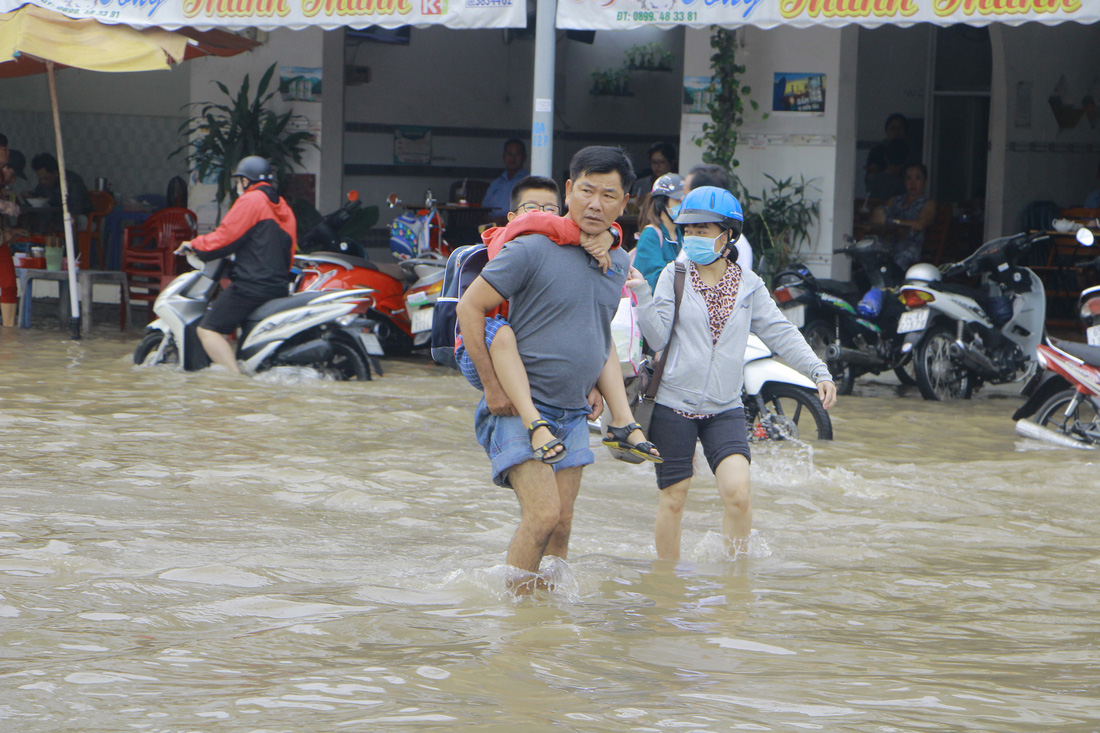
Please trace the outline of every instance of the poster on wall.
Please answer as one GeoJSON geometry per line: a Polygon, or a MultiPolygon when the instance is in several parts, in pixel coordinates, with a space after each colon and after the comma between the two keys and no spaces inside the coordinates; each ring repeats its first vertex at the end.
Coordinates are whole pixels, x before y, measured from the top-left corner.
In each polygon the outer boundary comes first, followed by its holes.
{"type": "Polygon", "coordinates": [[[394,133],[394,164],[414,164],[427,165],[431,163],[431,128],[419,126],[397,126],[394,133]]]}
{"type": "Polygon", "coordinates": [[[322,90],[322,69],[318,67],[300,67],[282,66],[280,70],[280,78],[279,89],[283,101],[295,101],[320,102],[322,90]]]}
{"type": "Polygon", "coordinates": [[[711,76],[685,76],[683,87],[683,114],[709,114],[708,106],[712,100],[714,93],[711,88],[711,76]]]}
{"type": "Polygon", "coordinates": [[[800,112],[825,113],[825,74],[809,73],[775,72],[774,77],[772,110],[776,112],[800,112]]]}

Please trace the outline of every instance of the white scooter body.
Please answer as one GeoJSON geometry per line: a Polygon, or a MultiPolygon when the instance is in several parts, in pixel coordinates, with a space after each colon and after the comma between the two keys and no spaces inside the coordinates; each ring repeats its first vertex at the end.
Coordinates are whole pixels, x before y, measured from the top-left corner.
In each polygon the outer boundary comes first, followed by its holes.
{"type": "Polygon", "coordinates": [[[786,383],[814,390],[818,389],[814,382],[789,366],[777,360],[772,352],[757,335],[749,333],[745,354],[744,377],[744,389],[749,396],[757,396],[765,384],[769,382],[786,383]]]}
{"type": "MultiPolygon", "coordinates": [[[[270,301],[254,312],[266,314],[251,329],[237,347],[237,355],[247,371],[255,372],[264,369],[267,361],[291,338],[351,314],[373,291],[367,289],[326,291],[313,294],[300,294],[270,301]]],[[[156,364],[161,362],[167,349],[173,347],[177,350],[180,364],[186,369],[198,368],[193,364],[205,364],[205,354],[194,333],[194,327],[203,316],[224,268],[222,261],[206,263],[189,254],[188,261],[196,269],[179,275],[161,291],[152,307],[158,318],[147,326],[147,332],[161,331],[164,335],[156,352],[146,359],[146,363],[156,364]]]]}

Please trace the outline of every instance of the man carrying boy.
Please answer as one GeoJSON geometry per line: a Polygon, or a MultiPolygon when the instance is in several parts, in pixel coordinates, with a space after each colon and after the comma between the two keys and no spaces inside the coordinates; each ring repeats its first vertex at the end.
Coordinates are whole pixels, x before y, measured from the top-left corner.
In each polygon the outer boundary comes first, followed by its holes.
{"type": "MultiPolygon", "coordinates": [[[[516,246],[505,246],[464,293],[456,311],[465,346],[486,391],[475,413],[475,431],[492,464],[494,483],[514,489],[520,504],[522,518],[508,549],[507,563],[527,573],[513,584],[517,592],[531,592],[543,555],[567,556],[574,502],[579,491],[583,467],[595,460],[589,446],[587,419],[602,411],[602,397],[595,387],[613,348],[609,324],[619,304],[630,257],[620,249],[610,250],[611,266],[605,271],[583,247],[561,246],[544,235],[531,234],[516,246]],[[533,457],[527,429],[501,386],[485,343],[485,317],[506,299],[510,301],[509,320],[540,416],[554,426],[554,434],[565,445],[565,457],[551,466],[533,457]]],[[[594,146],[580,150],[572,160],[565,193],[570,218],[577,224],[584,238],[595,238],[607,231],[624,210],[634,175],[632,165],[622,149],[594,146]]]]}

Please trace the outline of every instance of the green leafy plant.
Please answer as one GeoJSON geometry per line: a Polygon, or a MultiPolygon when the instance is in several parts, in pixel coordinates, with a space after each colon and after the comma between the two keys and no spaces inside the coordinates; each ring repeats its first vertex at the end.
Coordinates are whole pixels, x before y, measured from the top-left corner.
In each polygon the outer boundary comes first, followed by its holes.
{"type": "Polygon", "coordinates": [[[736,62],[736,55],[739,45],[735,29],[715,28],[711,38],[711,47],[716,51],[711,57],[710,100],[706,108],[712,120],[703,124],[701,136],[694,140],[702,150],[704,163],[720,165],[730,173],[734,194],[739,196],[744,192],[740,188],[735,171],[739,163],[735,155],[740,129],[744,121],[745,101],[754,110],[758,110],[758,102],[747,97],[751,92],[751,87],[742,83],[741,78],[747,67],[736,62]]]}
{"type": "Polygon", "coordinates": [[[199,102],[189,105],[201,108],[199,113],[182,124],[178,130],[187,142],[169,155],[186,154],[188,162],[201,180],[215,179],[217,184],[216,198],[220,220],[222,203],[228,194],[235,199],[231,178],[231,173],[242,158],[251,155],[263,156],[272,164],[279,187],[285,186],[294,167],[301,166],[303,153],[308,146],[316,147],[313,134],[305,130],[291,130],[292,123],[307,120],[304,116],[287,112],[279,115],[266,107],[278,91],[277,86],[270,88],[277,64],[272,64],[265,72],[256,87],[254,96],[250,95],[251,85],[249,75],[245,76],[239,89],[234,95],[220,80],[216,85],[228,99],[227,103],[199,102]]]}
{"type": "Polygon", "coordinates": [[[797,183],[792,177],[781,180],[765,174],[772,185],[771,190],[764,189],[759,197],[744,192],[745,213],[744,234],[752,244],[759,261],[758,272],[769,282],[771,274],[786,266],[797,258],[803,246],[810,242],[809,230],[820,215],[820,200],[808,198],[809,191],[818,189],[813,185],[814,179],[807,181],[802,175],[797,183]]]}

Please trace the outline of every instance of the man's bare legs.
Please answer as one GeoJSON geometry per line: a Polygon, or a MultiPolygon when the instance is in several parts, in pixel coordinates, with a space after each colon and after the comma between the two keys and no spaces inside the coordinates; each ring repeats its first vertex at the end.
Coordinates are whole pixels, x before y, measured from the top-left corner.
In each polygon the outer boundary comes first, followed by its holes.
{"type": "Polygon", "coordinates": [[[240,373],[236,358],[236,351],[225,335],[198,326],[196,332],[201,344],[212,362],[223,367],[232,373],[238,374],[240,373]]]}
{"type": "Polygon", "coordinates": [[[510,589],[518,595],[530,594],[539,583],[537,575],[543,556],[548,554],[567,558],[574,502],[579,491],[582,472],[581,467],[563,469],[555,474],[552,468],[532,459],[513,468],[509,477],[520,504],[521,514],[520,522],[509,546],[507,557],[508,564],[528,573],[510,582],[510,589]]]}
{"type": "MultiPolygon", "coordinates": [[[[542,417],[532,401],[530,386],[525,367],[519,354],[514,332],[510,326],[501,326],[497,331],[489,348],[489,352],[497,378],[506,395],[515,407],[525,427],[542,417]]],[[[554,440],[556,436],[547,427],[538,427],[531,436],[531,444],[533,450],[554,440]]],[[[558,445],[545,452],[545,458],[550,458],[565,450],[564,445],[558,445]]]]}

